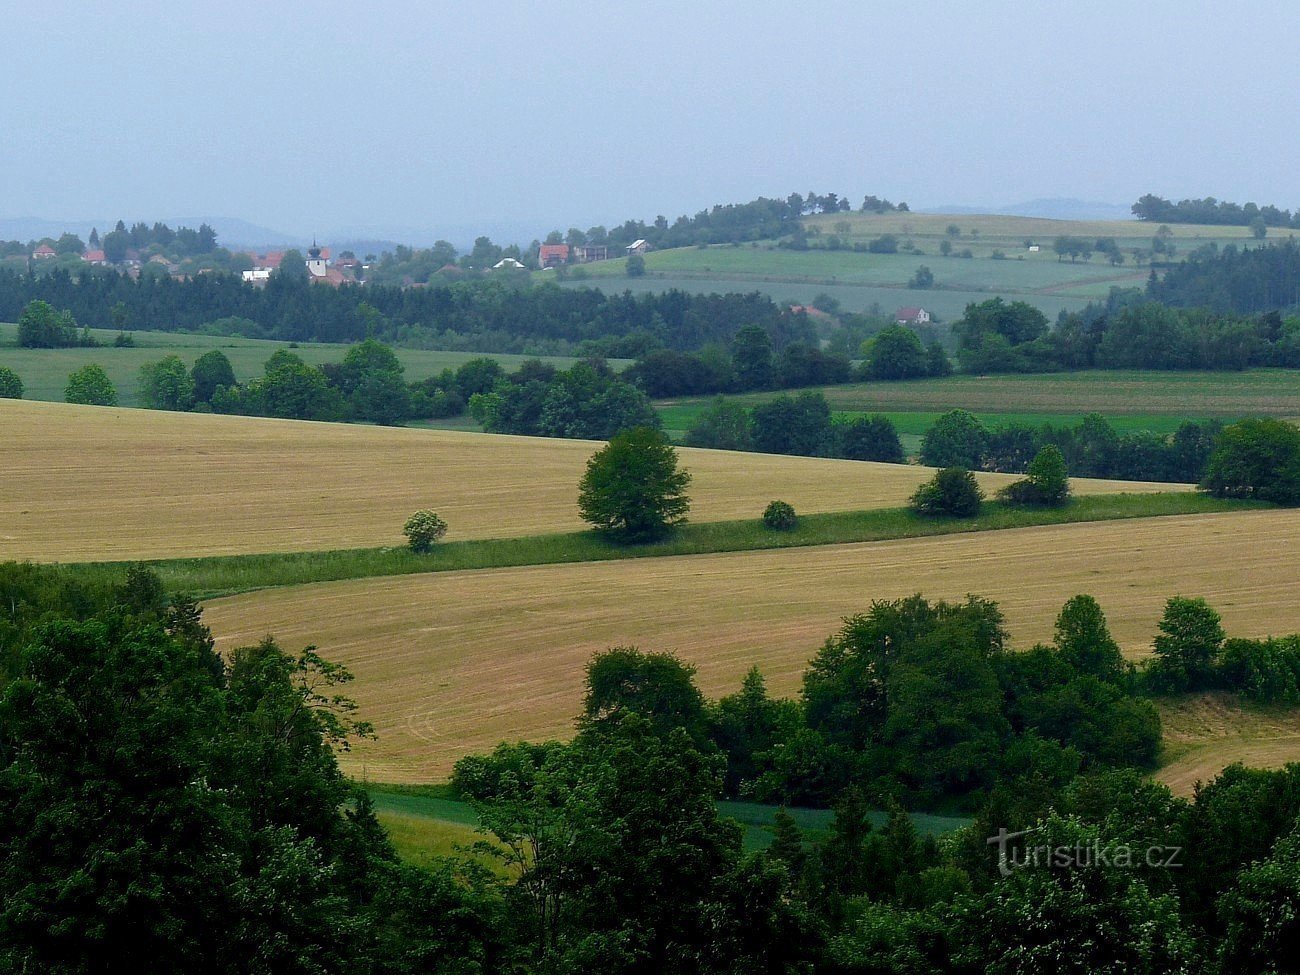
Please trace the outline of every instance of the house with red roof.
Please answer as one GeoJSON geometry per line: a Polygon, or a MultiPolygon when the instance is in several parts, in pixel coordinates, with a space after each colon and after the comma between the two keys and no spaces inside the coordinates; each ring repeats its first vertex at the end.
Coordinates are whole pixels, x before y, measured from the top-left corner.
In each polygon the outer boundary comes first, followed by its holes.
{"type": "Polygon", "coordinates": [[[542,244],[539,248],[538,263],[541,268],[555,267],[564,265],[568,263],[570,254],[570,247],[566,244],[542,244]]]}
{"type": "Polygon", "coordinates": [[[47,244],[40,244],[33,252],[33,259],[40,260],[54,259],[57,256],[56,251],[47,244]]]}
{"type": "Polygon", "coordinates": [[[107,261],[103,249],[87,250],[82,256],[83,260],[93,265],[106,265],[107,261]]]}
{"type": "Polygon", "coordinates": [[[932,320],[930,313],[923,308],[914,306],[906,306],[898,309],[895,317],[898,324],[909,325],[916,325],[929,324],[932,320]]]}

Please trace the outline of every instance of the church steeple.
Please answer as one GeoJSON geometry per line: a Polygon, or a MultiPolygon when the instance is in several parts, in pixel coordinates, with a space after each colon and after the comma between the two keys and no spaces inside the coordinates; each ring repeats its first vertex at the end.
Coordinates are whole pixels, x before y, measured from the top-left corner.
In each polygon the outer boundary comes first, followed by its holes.
{"type": "Polygon", "coordinates": [[[313,236],[313,243],[308,251],[309,259],[312,260],[319,260],[321,256],[321,249],[317,244],[316,240],[313,236]]]}

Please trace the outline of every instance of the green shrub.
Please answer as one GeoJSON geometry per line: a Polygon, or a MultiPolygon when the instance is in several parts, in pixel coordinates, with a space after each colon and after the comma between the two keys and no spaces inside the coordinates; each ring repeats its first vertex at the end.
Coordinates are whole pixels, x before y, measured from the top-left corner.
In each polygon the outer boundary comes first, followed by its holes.
{"type": "Polygon", "coordinates": [[[1291,424],[1278,419],[1250,419],[1223,429],[1210,458],[1201,487],[1214,496],[1232,498],[1253,498],[1285,505],[1300,505],[1300,430],[1291,424]]]}
{"type": "Polygon", "coordinates": [[[957,467],[950,467],[938,471],[932,479],[917,490],[911,498],[911,507],[915,513],[927,516],[937,516],[972,517],[979,514],[984,495],[971,471],[957,467]]]}
{"type": "Polygon", "coordinates": [[[116,406],[118,401],[115,388],[105,372],[98,364],[90,363],[71,373],[65,389],[65,401],[73,404],[107,406],[116,406]]]}
{"type": "Polygon", "coordinates": [[[24,386],[19,376],[11,368],[0,366],[0,398],[21,399],[24,393],[24,386]]]}
{"type": "Polygon", "coordinates": [[[403,530],[408,540],[410,551],[419,554],[430,552],[434,544],[446,534],[448,526],[434,511],[423,509],[414,513],[406,522],[403,530]]]}
{"type": "Polygon", "coordinates": [[[1026,477],[1011,484],[1001,490],[998,495],[999,499],[1014,504],[1055,507],[1063,505],[1069,500],[1070,492],[1068,473],[1063,455],[1056,445],[1049,444],[1040,449],[1028,468],[1026,477]]]}
{"type": "Polygon", "coordinates": [[[769,529],[781,531],[791,531],[797,526],[797,515],[792,505],[780,500],[773,500],[765,509],[762,516],[763,524],[769,529]]]}

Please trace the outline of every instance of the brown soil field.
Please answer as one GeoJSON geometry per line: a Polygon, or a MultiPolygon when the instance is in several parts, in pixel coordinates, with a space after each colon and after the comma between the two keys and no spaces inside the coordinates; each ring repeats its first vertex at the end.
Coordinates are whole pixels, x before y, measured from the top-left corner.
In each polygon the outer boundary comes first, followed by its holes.
{"type": "MultiPolygon", "coordinates": [[[[449,522],[449,539],[519,536],[583,528],[576,511],[577,483],[597,443],[505,436],[0,400],[0,560],[97,561],[357,548],[403,543],[401,527],[412,510],[432,507],[449,522]]],[[[694,474],[692,517],[699,522],[757,516],[770,499],[782,498],[804,513],[900,506],[930,472],[920,467],[684,449],[681,462],[694,474]]],[[[1171,485],[1076,480],[1078,494],[1171,489],[1171,485]]],[[[988,490],[1007,482],[1008,475],[982,475],[988,490]]]]}
{"type": "Polygon", "coordinates": [[[1258,636],[1300,631],[1300,609],[1293,596],[1300,577],[1300,511],[1264,511],[1066,525],[851,545],[407,576],[267,590],[210,602],[206,616],[224,649],[275,634],[288,649],[309,643],[355,670],[353,692],[380,735],[345,758],[349,771],[382,782],[424,782],[444,777],[456,758],[492,748],[499,740],[567,735],[581,699],[584,666],[593,653],[618,644],[673,651],[698,667],[700,686],[710,697],[732,692],[749,666],[759,664],[776,694],[795,693],[807,661],[844,616],[867,610],[872,601],[912,594],[955,599],[974,592],[1000,601],[1016,646],[1049,639],[1059,607],[1073,594],[1093,593],[1108,613],[1115,636],[1132,656],[1145,653],[1169,595],[1208,597],[1233,635],[1258,636]]]}

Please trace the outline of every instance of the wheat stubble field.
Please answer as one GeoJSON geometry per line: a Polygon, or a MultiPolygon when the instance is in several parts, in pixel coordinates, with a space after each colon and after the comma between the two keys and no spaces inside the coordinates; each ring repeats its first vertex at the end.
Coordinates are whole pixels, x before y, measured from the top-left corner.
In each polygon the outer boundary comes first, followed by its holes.
{"type": "MultiPolygon", "coordinates": [[[[1083,591],[1099,598],[1125,651],[1136,657],[1146,652],[1167,596],[1205,596],[1221,612],[1230,635],[1259,636],[1300,630],[1294,592],[1300,577],[1300,511],[1264,511],[1055,526],[853,545],[406,576],[268,590],[210,602],[205,615],[225,650],[274,633],[288,648],[310,643],[355,670],[354,694],[381,737],[347,758],[349,771],[377,781],[422,782],[443,777],[457,758],[507,739],[565,736],[582,695],[583,666],[593,652],[632,643],[646,650],[672,650],[698,667],[701,687],[710,697],[733,691],[750,665],[759,664],[776,694],[794,693],[805,664],[844,616],[866,610],[872,601],[920,592],[934,599],[978,593],[1000,601],[1016,646],[1049,639],[1055,616],[1066,599],[1083,591]]],[[[1300,744],[1274,752],[1300,759],[1300,744]]]]}
{"type": "MultiPolygon", "coordinates": [[[[0,400],[0,558],[77,562],[339,549],[402,544],[401,526],[414,509],[432,507],[450,523],[449,540],[510,537],[584,528],[576,511],[577,483],[596,443],[454,432],[178,413],[0,400]]],[[[901,506],[931,472],[920,467],[684,449],[681,462],[694,474],[692,519],[700,522],[757,516],[769,501],[781,497],[807,513],[901,506]]],[[[1082,494],[1171,489],[1171,485],[1077,480],[1074,489],[1082,494]]],[[[981,475],[987,490],[1011,480],[1010,475],[981,475]]]]}

